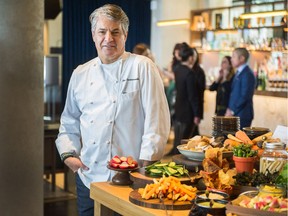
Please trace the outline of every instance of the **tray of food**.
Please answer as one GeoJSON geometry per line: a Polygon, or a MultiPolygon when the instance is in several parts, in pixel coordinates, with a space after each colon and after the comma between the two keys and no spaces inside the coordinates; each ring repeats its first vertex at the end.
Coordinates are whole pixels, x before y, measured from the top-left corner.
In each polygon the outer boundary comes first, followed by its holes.
{"type": "Polygon", "coordinates": [[[215,140],[214,137],[200,136],[197,135],[190,139],[188,141],[186,144],[182,144],[177,146],[178,151],[188,159],[198,161],[202,161],[205,157],[205,153],[207,149],[214,148],[219,148],[223,151],[222,152],[224,158],[232,158],[233,154],[231,150],[224,148],[221,142],[221,140],[215,140]]]}
{"type": "Polygon", "coordinates": [[[226,205],[226,213],[233,213],[239,215],[252,216],[256,215],[263,216],[269,216],[273,215],[278,216],[284,215],[286,216],[288,212],[288,199],[286,198],[275,196],[272,194],[268,194],[254,193],[253,196],[250,196],[245,193],[238,195],[238,198],[235,199],[230,203],[226,205]]]}
{"type": "Polygon", "coordinates": [[[158,161],[146,167],[139,168],[139,169],[130,173],[130,179],[135,182],[137,183],[141,182],[142,185],[145,184],[153,182],[153,179],[157,179],[157,180],[163,177],[164,176],[168,177],[169,176],[173,176],[179,179],[180,182],[187,184],[191,184],[190,176],[194,174],[192,173],[191,173],[186,169],[184,165],[178,164],[174,162],[164,162],[158,161]]]}
{"type": "Polygon", "coordinates": [[[197,188],[195,187],[184,184],[176,177],[171,176],[167,177],[163,176],[162,178],[153,180],[153,183],[146,184],[143,188],[139,188],[130,192],[129,197],[129,201],[137,205],[150,208],[172,210],[186,210],[190,209],[192,205],[191,201],[196,197],[197,188]]]}

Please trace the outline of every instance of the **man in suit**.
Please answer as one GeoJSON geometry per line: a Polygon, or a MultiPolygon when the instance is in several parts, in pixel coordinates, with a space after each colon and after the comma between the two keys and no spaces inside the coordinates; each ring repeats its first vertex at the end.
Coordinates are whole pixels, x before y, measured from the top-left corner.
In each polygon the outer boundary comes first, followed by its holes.
{"type": "Polygon", "coordinates": [[[253,105],[253,96],[256,83],[256,80],[252,70],[247,64],[249,57],[249,53],[246,48],[237,48],[233,51],[231,60],[233,66],[237,71],[232,83],[230,98],[228,107],[226,111],[225,116],[240,116],[240,130],[244,127],[250,127],[254,116],[253,105]]]}

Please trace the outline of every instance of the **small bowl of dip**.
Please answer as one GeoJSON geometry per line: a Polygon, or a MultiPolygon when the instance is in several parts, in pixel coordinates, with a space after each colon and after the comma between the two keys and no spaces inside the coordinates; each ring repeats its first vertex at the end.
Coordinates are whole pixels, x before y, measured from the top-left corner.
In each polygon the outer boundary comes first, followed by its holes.
{"type": "Polygon", "coordinates": [[[221,200],[228,200],[230,196],[227,193],[218,191],[201,190],[196,193],[196,197],[199,199],[204,199],[221,200]]]}
{"type": "Polygon", "coordinates": [[[205,215],[210,214],[216,216],[214,215],[221,216],[225,216],[226,206],[226,205],[228,202],[227,200],[223,200],[201,199],[196,199],[195,201],[194,199],[194,204],[191,209],[190,211],[190,215],[193,215],[193,212],[197,212],[198,215],[205,215]]]}

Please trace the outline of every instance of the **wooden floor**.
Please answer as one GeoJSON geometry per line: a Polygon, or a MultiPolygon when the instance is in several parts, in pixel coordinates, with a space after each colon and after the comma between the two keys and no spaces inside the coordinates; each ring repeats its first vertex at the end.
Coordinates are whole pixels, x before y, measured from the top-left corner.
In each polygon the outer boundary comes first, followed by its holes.
{"type": "Polygon", "coordinates": [[[63,190],[64,186],[64,175],[62,174],[56,174],[56,188],[54,192],[52,190],[51,180],[49,179],[43,179],[44,194],[44,216],[78,216],[77,211],[76,195],[72,193],[67,192],[63,190]]]}
{"type": "Polygon", "coordinates": [[[54,202],[46,203],[44,203],[44,216],[78,216],[77,210],[77,206],[76,199],[71,199],[73,200],[66,200],[54,202]]]}
{"type": "MultiPolygon", "coordinates": [[[[78,216],[77,209],[77,198],[76,194],[71,193],[63,191],[64,185],[64,174],[58,173],[60,174],[56,174],[56,188],[55,192],[52,192],[51,179],[49,179],[43,178],[44,196],[44,216],[78,216]]],[[[165,154],[169,153],[172,148],[174,135],[175,134],[171,133],[167,144],[165,150],[165,154]]],[[[164,157],[161,161],[163,162],[167,161],[171,161],[171,156],[164,156],[164,157]]]]}

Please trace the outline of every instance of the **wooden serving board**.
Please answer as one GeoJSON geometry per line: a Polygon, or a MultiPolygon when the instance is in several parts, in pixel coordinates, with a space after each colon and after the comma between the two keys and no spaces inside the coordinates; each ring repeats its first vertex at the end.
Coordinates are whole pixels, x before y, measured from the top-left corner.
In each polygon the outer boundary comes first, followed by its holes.
{"type": "Polygon", "coordinates": [[[170,210],[187,210],[191,209],[192,205],[193,204],[189,201],[174,201],[174,203],[170,200],[166,198],[163,200],[163,204],[160,200],[161,199],[151,199],[147,200],[143,199],[138,191],[139,190],[134,190],[130,192],[129,197],[129,201],[137,205],[149,208],[157,209],[170,210]]]}

